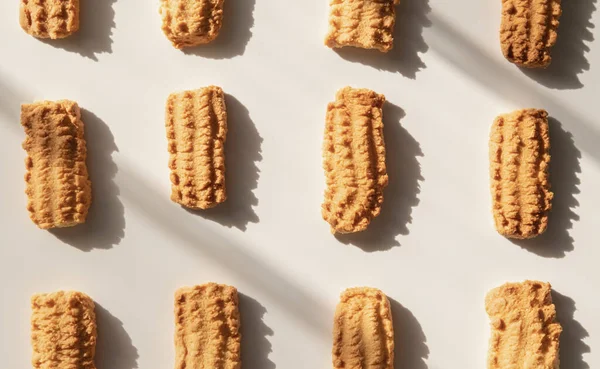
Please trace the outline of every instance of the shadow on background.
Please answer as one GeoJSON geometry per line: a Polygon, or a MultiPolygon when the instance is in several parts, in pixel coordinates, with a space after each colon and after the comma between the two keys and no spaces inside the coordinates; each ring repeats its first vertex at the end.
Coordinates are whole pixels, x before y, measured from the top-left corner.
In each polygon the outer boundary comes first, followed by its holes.
{"type": "Polygon", "coordinates": [[[392,311],[395,340],[396,353],[394,363],[394,368],[399,369],[427,369],[427,365],[425,361],[429,355],[429,350],[426,344],[426,337],[420,324],[412,313],[398,302],[388,297],[392,311]]]}
{"type": "Polygon", "coordinates": [[[252,36],[252,28],[254,24],[253,12],[256,4],[256,0],[228,0],[224,2],[223,25],[217,38],[212,42],[206,45],[200,45],[196,47],[183,49],[185,54],[190,54],[213,59],[226,59],[235,57],[243,54],[252,36]]]}
{"type": "Polygon", "coordinates": [[[387,53],[383,53],[376,50],[368,50],[357,48],[349,47],[334,49],[341,57],[349,61],[359,63],[370,66],[376,69],[399,73],[408,78],[415,79],[418,72],[427,67],[421,59],[420,54],[427,52],[428,48],[423,36],[423,29],[432,25],[428,18],[428,14],[431,10],[428,0],[402,0],[397,8],[397,17],[394,32],[394,48],[387,53]]]}
{"type": "Polygon", "coordinates": [[[275,364],[269,359],[269,355],[272,351],[272,346],[267,337],[273,336],[273,331],[264,323],[264,316],[267,311],[259,302],[244,294],[239,293],[239,306],[241,318],[241,332],[242,336],[241,353],[241,359],[245,367],[253,369],[275,369],[275,364]]]}
{"type": "Polygon", "coordinates": [[[226,99],[228,132],[225,147],[227,200],[213,208],[204,210],[197,210],[185,209],[188,211],[228,227],[235,227],[245,232],[248,223],[257,223],[259,219],[253,208],[258,205],[258,199],[253,192],[257,187],[260,173],[257,163],[262,160],[261,149],[262,139],[254,123],[251,119],[248,110],[233,96],[226,94],[226,99]]]}
{"type": "Polygon", "coordinates": [[[561,324],[563,331],[560,337],[560,341],[559,354],[561,367],[572,369],[589,369],[589,365],[583,360],[583,355],[590,352],[590,347],[582,341],[589,336],[585,328],[578,322],[574,318],[574,314],[576,310],[575,302],[570,298],[553,290],[552,295],[553,301],[556,307],[557,321],[561,324]]]}
{"type": "Polygon", "coordinates": [[[98,339],[96,349],[96,357],[95,361],[98,369],[134,369],[138,368],[137,360],[139,357],[137,349],[133,344],[131,338],[125,330],[121,321],[104,308],[95,302],[95,311],[97,320],[98,332],[98,339]]]}
{"type": "Polygon", "coordinates": [[[420,145],[399,122],[405,115],[404,111],[399,107],[387,101],[384,106],[384,135],[386,147],[386,163],[389,180],[389,185],[384,191],[384,199],[380,215],[376,217],[365,231],[352,234],[342,234],[336,235],[337,239],[346,244],[352,244],[368,252],[387,250],[401,244],[395,239],[399,235],[405,235],[409,233],[408,225],[412,223],[412,209],[419,204],[420,183],[423,179],[418,158],[423,156],[420,145]]]}
{"type": "Polygon", "coordinates": [[[124,207],[119,198],[119,190],[113,179],[117,172],[117,167],[112,158],[112,153],[118,151],[114,138],[107,124],[88,110],[82,109],[82,120],[84,124],[86,141],[88,153],[87,162],[90,179],[92,183],[92,202],[86,222],[74,227],[54,229],[49,231],[62,241],[83,251],[90,251],[94,249],[108,249],[115,245],[119,244],[124,235],[125,222],[124,207]]]}
{"type": "Polygon", "coordinates": [[[551,152],[550,173],[550,182],[554,193],[547,231],[543,234],[533,239],[525,240],[510,240],[514,243],[532,252],[544,257],[563,258],[567,252],[574,250],[574,241],[569,232],[573,226],[573,222],[578,221],[579,217],[574,210],[579,204],[575,196],[580,192],[578,188],[580,182],[578,175],[581,171],[580,161],[581,153],[575,145],[572,134],[564,130],[563,125],[551,116],[549,120],[551,152]]]}
{"type": "Polygon", "coordinates": [[[533,69],[525,68],[521,69],[526,75],[547,87],[558,89],[575,89],[583,87],[578,75],[590,69],[590,65],[585,55],[591,50],[585,43],[591,43],[594,39],[592,31],[595,27],[591,21],[593,13],[596,9],[595,4],[597,0],[579,0],[575,1],[563,1],[561,5],[563,13],[560,19],[557,42],[551,51],[552,61],[548,69],[533,69]]]}
{"type": "Polygon", "coordinates": [[[67,38],[54,40],[48,39],[40,39],[41,41],[54,47],[61,48],[70,52],[77,53],[92,60],[97,61],[97,54],[112,52],[112,30],[116,26],[114,21],[115,13],[113,6],[117,0],[89,0],[81,2],[80,19],[80,30],[67,38]]]}

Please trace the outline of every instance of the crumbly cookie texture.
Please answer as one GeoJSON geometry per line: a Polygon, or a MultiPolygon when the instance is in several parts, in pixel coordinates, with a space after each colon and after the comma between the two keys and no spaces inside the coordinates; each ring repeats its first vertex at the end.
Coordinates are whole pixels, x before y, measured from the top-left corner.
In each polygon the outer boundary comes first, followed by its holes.
{"type": "Polygon", "coordinates": [[[54,293],[38,294],[31,297],[31,342],[33,350],[32,364],[35,369],[95,369],[94,360],[97,337],[96,317],[94,310],[95,306],[93,300],[88,296],[80,292],[72,291],[59,291],[54,293]]]}
{"type": "Polygon", "coordinates": [[[172,192],[171,199],[175,202],[192,209],[206,209],[211,208],[226,200],[225,174],[225,144],[227,132],[227,117],[224,94],[221,88],[214,86],[210,86],[202,89],[171,94],[168,99],[166,109],[166,125],[168,144],[168,150],[170,155],[169,164],[171,171],[172,192]]]}
{"type": "Polygon", "coordinates": [[[488,360],[488,369],[524,368],[533,369],[559,369],[559,339],[562,329],[559,323],[555,321],[556,314],[555,307],[552,301],[550,284],[537,281],[526,281],[522,283],[508,283],[492,290],[487,295],[485,301],[486,311],[490,318],[491,332],[488,360]]]}
{"type": "Polygon", "coordinates": [[[557,39],[557,30],[561,13],[561,0],[502,0],[502,16],[500,32],[500,39],[502,51],[506,59],[519,66],[535,68],[546,68],[551,62],[551,49],[557,39]]]}
{"type": "Polygon", "coordinates": [[[23,30],[29,34],[37,38],[49,38],[53,39],[64,38],[79,30],[79,17],[80,9],[79,0],[20,0],[20,8],[19,21],[23,30]]]}
{"type": "Polygon", "coordinates": [[[331,48],[339,48],[347,46],[369,49],[376,49],[383,52],[387,52],[393,48],[393,33],[396,16],[395,6],[399,4],[399,0],[330,0],[329,30],[324,43],[331,48]]]}
{"type": "Polygon", "coordinates": [[[332,357],[334,369],[393,369],[394,359],[394,337],[393,324],[390,304],[385,294],[378,289],[366,287],[348,288],[341,294],[339,303],[336,309],[334,320],[332,357]]]}
{"type": "Polygon", "coordinates": [[[241,369],[240,345],[241,341],[238,294],[236,288],[230,286],[212,283],[182,288],[176,291],[175,296],[175,354],[176,358],[175,369],[199,369],[203,368],[236,369],[241,369]]]}
{"type": "Polygon", "coordinates": [[[365,230],[373,218],[379,215],[383,201],[383,189],[389,184],[385,161],[385,147],[383,133],[382,107],[385,101],[385,97],[370,90],[345,87],[337,92],[335,101],[329,104],[327,110],[323,149],[323,162],[327,187],[322,208],[322,216],[331,226],[332,233],[351,233],[365,230]]]}
{"type": "Polygon", "coordinates": [[[524,239],[536,237],[546,231],[548,224],[548,214],[551,209],[553,195],[549,181],[550,145],[548,115],[546,111],[535,109],[524,109],[497,117],[492,126],[489,145],[491,188],[493,207],[493,215],[497,231],[504,236],[511,238],[524,239]]]}
{"type": "Polygon", "coordinates": [[[80,117],[80,109],[76,103],[68,100],[45,101],[21,105],[21,123],[24,128],[26,136],[22,146],[28,154],[25,161],[26,171],[26,193],[28,197],[27,209],[33,222],[43,229],[68,227],[85,222],[91,202],[91,183],[88,177],[86,162],[87,151],[84,135],[84,125],[80,117]]]}
{"type": "Polygon", "coordinates": [[[162,17],[162,27],[163,31],[175,48],[182,49],[186,47],[191,47],[212,42],[218,35],[222,26],[223,20],[223,8],[224,0],[160,0],[160,13],[162,17]]]}

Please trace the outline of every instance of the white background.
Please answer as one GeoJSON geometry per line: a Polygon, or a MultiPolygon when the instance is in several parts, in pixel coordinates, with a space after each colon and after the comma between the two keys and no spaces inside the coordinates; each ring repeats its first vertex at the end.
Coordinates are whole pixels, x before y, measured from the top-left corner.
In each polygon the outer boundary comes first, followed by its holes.
{"type": "Polygon", "coordinates": [[[500,1],[404,0],[400,6],[395,50],[388,54],[347,50],[337,53],[323,46],[328,10],[327,0],[226,0],[225,25],[216,44],[186,53],[174,49],[161,32],[157,0],[82,0],[82,28],[78,35],[63,41],[43,42],[26,35],[18,25],[18,0],[0,1],[0,278],[3,298],[0,307],[0,367],[29,368],[29,295],[71,288],[88,293],[98,304],[99,339],[97,364],[99,369],[165,369],[174,365],[172,295],[177,287],[213,281],[235,285],[241,293],[244,369],[330,368],[332,314],[340,292],[348,286],[367,285],[380,288],[393,299],[397,346],[396,369],[473,369],[485,367],[489,328],[482,300],[488,290],[505,282],[529,278],[552,282],[563,331],[561,352],[563,369],[582,369],[600,366],[600,357],[593,348],[600,345],[599,244],[600,126],[598,108],[600,88],[600,48],[594,0],[566,1],[553,67],[540,73],[524,72],[503,59],[498,40],[500,1]],[[388,97],[384,115],[390,181],[381,215],[364,235],[337,240],[320,216],[324,179],[320,154],[326,105],[344,85],[370,88],[388,97]],[[19,124],[19,104],[36,100],[65,98],[77,101],[84,111],[94,198],[87,225],[54,233],[36,229],[25,211],[23,131],[19,124]],[[497,235],[492,224],[488,186],[487,139],[495,115],[522,107],[546,108],[552,116],[554,209],[548,234],[521,247],[497,235]],[[164,120],[164,102],[170,92],[216,84],[229,93],[228,202],[219,208],[196,214],[171,203],[164,120]]]}

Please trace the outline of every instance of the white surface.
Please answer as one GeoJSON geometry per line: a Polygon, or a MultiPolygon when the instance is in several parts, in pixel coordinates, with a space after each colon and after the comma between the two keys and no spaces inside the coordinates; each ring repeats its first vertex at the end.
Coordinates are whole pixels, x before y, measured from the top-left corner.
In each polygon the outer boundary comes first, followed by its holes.
{"type": "Polygon", "coordinates": [[[74,40],[43,43],[26,35],[18,26],[18,0],[0,1],[0,163],[2,203],[0,214],[0,277],[3,297],[0,307],[0,367],[9,368],[29,367],[29,296],[35,292],[74,288],[90,294],[99,305],[98,369],[165,369],[174,363],[172,297],[178,286],[214,281],[236,285],[243,294],[242,309],[244,368],[330,368],[332,314],[341,289],[357,285],[377,286],[405,307],[394,306],[398,345],[397,369],[483,368],[486,361],[488,322],[483,306],[484,293],[503,282],[531,278],[549,281],[566,298],[557,298],[560,319],[564,326],[562,368],[581,369],[600,366],[600,356],[592,349],[600,344],[598,243],[600,164],[598,97],[600,93],[600,45],[590,34],[600,18],[591,0],[567,1],[552,78],[530,77],[503,59],[498,44],[500,1],[462,2],[406,0],[400,7],[397,47],[391,54],[342,52],[346,59],[322,45],[328,9],[327,1],[227,0],[225,25],[218,43],[188,55],[172,48],[161,31],[157,0],[83,0],[82,31],[74,40]],[[387,106],[384,113],[390,180],[382,215],[356,243],[372,245],[360,248],[334,239],[319,213],[325,181],[321,165],[321,145],[326,105],[345,84],[382,92],[396,108],[387,106]],[[64,98],[76,100],[87,111],[84,115],[94,199],[88,225],[54,234],[37,229],[26,216],[19,106],[24,101],[64,98]],[[533,253],[497,235],[492,226],[488,188],[487,135],[496,114],[528,106],[546,108],[561,124],[552,124],[555,203],[550,233],[533,253]],[[173,91],[196,88],[210,84],[220,85],[228,94],[231,134],[228,154],[230,199],[225,206],[204,216],[190,213],[171,202],[163,112],[166,97],[173,91]]]}

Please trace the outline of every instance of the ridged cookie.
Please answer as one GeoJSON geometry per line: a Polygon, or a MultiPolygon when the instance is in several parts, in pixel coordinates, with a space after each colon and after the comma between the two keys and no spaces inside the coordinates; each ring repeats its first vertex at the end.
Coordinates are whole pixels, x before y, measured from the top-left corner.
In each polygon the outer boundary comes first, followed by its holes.
{"type": "Polygon", "coordinates": [[[205,368],[218,369],[239,369],[241,365],[240,348],[241,340],[238,295],[237,291],[234,287],[212,283],[202,285],[182,288],[175,292],[175,344],[176,358],[175,369],[201,369],[205,368]]]}
{"type": "Polygon", "coordinates": [[[376,49],[383,52],[387,52],[393,48],[393,33],[396,17],[395,5],[399,4],[399,0],[330,0],[329,30],[324,43],[331,48],[339,48],[347,46],[369,49],[376,49]]]}
{"type": "Polygon", "coordinates": [[[162,27],[163,31],[174,47],[180,49],[209,43],[215,39],[218,35],[222,26],[223,18],[223,8],[224,0],[161,0],[160,11],[162,18],[162,27]]]}
{"type": "Polygon", "coordinates": [[[171,199],[175,202],[192,209],[204,209],[211,208],[226,200],[225,173],[225,155],[224,148],[227,132],[227,117],[224,94],[221,88],[214,86],[210,86],[198,90],[176,93],[169,96],[166,109],[166,124],[168,143],[168,149],[170,154],[169,165],[171,172],[172,191],[171,199]]]}
{"type": "Polygon", "coordinates": [[[35,369],[95,369],[94,359],[97,336],[96,318],[94,310],[95,306],[91,298],[81,292],[71,291],[59,291],[52,293],[34,295],[31,299],[32,314],[31,319],[31,342],[33,350],[32,364],[35,369]]]}
{"type": "Polygon", "coordinates": [[[555,321],[556,311],[552,301],[550,284],[536,281],[526,281],[522,283],[508,283],[492,290],[487,295],[485,301],[485,307],[491,321],[491,334],[488,358],[488,369],[524,368],[531,369],[559,369],[559,339],[562,329],[559,323],[555,321]]]}
{"type": "Polygon", "coordinates": [[[502,16],[500,34],[501,47],[505,58],[511,62],[524,67],[547,67],[551,61],[550,51],[557,39],[557,30],[561,13],[561,0],[502,0],[502,16]]]}
{"type": "Polygon", "coordinates": [[[21,26],[24,31],[33,36],[39,38],[49,38],[53,39],[64,38],[79,30],[79,17],[80,9],[79,0],[20,0],[20,10],[19,21],[21,26]]]}
{"type": "Polygon", "coordinates": [[[385,146],[383,134],[382,108],[385,101],[385,97],[370,90],[345,87],[337,92],[335,102],[328,104],[324,138],[323,153],[327,187],[321,215],[331,226],[332,233],[350,233],[365,230],[373,218],[379,215],[383,201],[383,189],[389,184],[385,161],[385,146]]]}
{"type": "Polygon", "coordinates": [[[550,153],[550,143],[547,111],[534,109],[526,109],[517,111],[497,117],[492,126],[489,145],[490,155],[490,166],[491,188],[493,203],[493,214],[496,228],[499,233],[507,237],[521,239],[532,238],[546,231],[548,223],[548,214],[551,209],[553,194],[550,189],[549,173],[550,153]]]}
{"type": "Polygon", "coordinates": [[[88,177],[86,162],[87,151],[84,135],[84,125],[80,117],[80,109],[76,103],[68,100],[55,101],[57,102],[45,101],[21,105],[21,123],[24,128],[26,136],[23,146],[27,153],[25,162],[27,171],[25,177],[28,200],[27,209],[33,222],[43,229],[72,226],[85,222],[91,202],[91,183],[88,177]]]}
{"type": "Polygon", "coordinates": [[[378,289],[365,287],[347,289],[342,293],[335,313],[333,333],[333,345],[332,356],[334,369],[393,369],[394,359],[394,337],[393,324],[390,304],[385,294],[378,289]]]}

